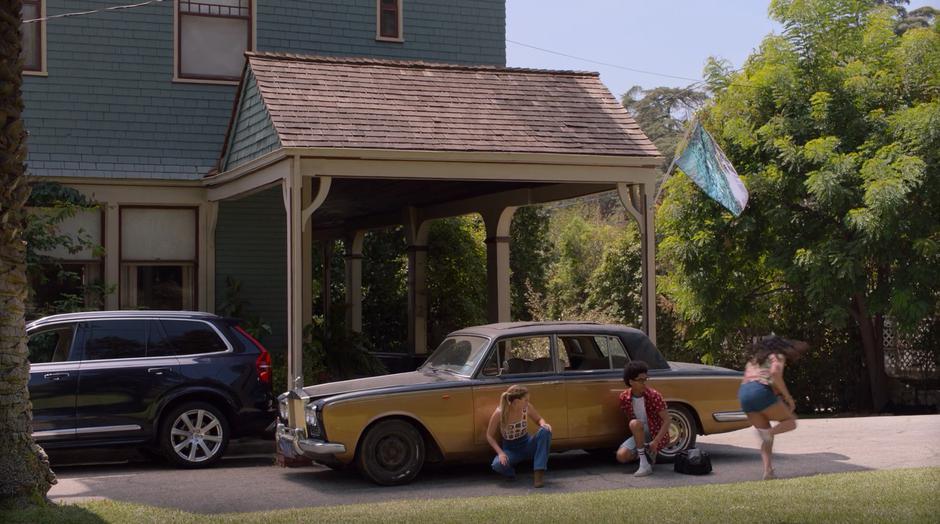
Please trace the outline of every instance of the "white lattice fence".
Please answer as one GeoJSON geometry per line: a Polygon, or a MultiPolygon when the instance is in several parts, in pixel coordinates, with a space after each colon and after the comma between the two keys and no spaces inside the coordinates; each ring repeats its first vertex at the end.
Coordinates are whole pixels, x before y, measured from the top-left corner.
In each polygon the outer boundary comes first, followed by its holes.
{"type": "Polygon", "coordinates": [[[885,365],[886,372],[889,376],[902,379],[917,380],[926,380],[940,378],[940,373],[938,369],[933,349],[929,348],[917,347],[912,341],[914,337],[905,335],[899,332],[894,323],[890,319],[886,319],[884,326],[884,343],[885,365]]]}

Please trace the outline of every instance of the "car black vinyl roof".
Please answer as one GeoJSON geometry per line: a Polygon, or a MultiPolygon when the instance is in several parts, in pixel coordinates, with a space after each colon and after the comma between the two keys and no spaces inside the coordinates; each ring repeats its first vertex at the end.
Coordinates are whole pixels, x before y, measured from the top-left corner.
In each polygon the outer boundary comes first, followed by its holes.
{"type": "Polygon", "coordinates": [[[468,327],[451,333],[451,335],[478,335],[492,338],[522,336],[527,335],[572,334],[601,334],[618,336],[625,345],[632,359],[645,361],[653,369],[668,369],[668,363],[644,332],[638,329],[618,324],[605,324],[587,321],[553,321],[549,322],[521,322],[499,323],[468,327]]]}

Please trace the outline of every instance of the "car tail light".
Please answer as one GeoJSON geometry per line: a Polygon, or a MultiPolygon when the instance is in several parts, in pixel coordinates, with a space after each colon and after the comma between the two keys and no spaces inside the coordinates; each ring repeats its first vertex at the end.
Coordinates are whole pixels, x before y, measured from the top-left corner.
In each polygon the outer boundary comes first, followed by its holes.
{"type": "Polygon", "coordinates": [[[264,384],[271,384],[272,380],[272,364],[270,353],[253,337],[240,326],[234,328],[247,338],[259,349],[260,353],[255,363],[259,381],[264,384]]]}

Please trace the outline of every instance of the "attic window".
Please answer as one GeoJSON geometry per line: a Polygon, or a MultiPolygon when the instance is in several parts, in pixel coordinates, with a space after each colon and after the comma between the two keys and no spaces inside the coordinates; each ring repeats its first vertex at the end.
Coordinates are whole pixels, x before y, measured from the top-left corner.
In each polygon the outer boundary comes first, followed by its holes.
{"type": "Polygon", "coordinates": [[[237,81],[240,77],[244,63],[244,52],[252,48],[252,0],[177,0],[176,34],[177,62],[177,78],[184,79],[237,81]]]}
{"type": "Polygon", "coordinates": [[[402,27],[402,0],[377,0],[377,34],[376,39],[382,41],[403,42],[402,27]]]}

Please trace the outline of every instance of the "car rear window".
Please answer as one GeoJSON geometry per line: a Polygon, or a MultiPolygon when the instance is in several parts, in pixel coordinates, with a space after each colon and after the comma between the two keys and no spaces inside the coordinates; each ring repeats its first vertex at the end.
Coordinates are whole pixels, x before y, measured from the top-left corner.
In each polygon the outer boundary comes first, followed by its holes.
{"type": "Polygon", "coordinates": [[[205,322],[180,320],[160,320],[167,336],[167,341],[176,351],[176,355],[188,355],[226,351],[228,347],[215,330],[205,322]]]}
{"type": "Polygon", "coordinates": [[[62,326],[29,335],[28,342],[29,362],[35,364],[65,361],[69,359],[71,346],[74,332],[74,325],[62,326]]]}
{"type": "Polygon", "coordinates": [[[127,358],[140,358],[146,356],[147,337],[146,320],[111,320],[112,321],[89,322],[87,329],[84,356],[84,360],[120,359],[127,358]]]}

